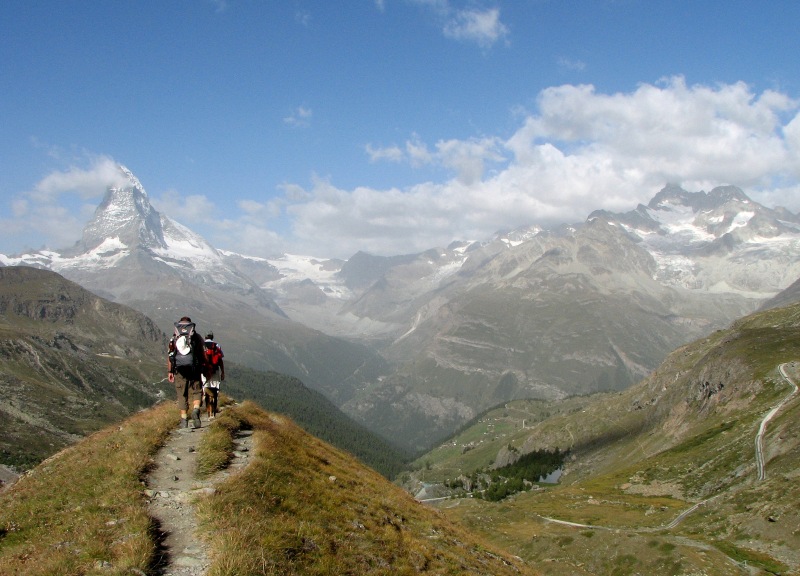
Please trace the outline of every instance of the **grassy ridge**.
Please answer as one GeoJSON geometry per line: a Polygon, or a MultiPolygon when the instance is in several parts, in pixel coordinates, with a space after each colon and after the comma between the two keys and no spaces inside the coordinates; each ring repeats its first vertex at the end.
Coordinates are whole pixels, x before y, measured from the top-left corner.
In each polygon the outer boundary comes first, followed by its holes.
{"type": "Polygon", "coordinates": [[[0,573],[20,575],[71,575],[100,573],[104,562],[114,567],[101,572],[107,574],[130,574],[129,569],[147,570],[155,551],[151,522],[144,499],[142,478],[149,465],[151,456],[175,426],[175,408],[169,403],[135,415],[120,424],[96,432],[40,464],[0,496],[0,573]]]}
{"type": "MultiPolygon", "coordinates": [[[[336,449],[303,431],[286,417],[265,412],[252,402],[227,408],[204,434],[198,464],[206,473],[224,466],[232,447],[231,436],[240,427],[254,430],[254,447],[250,465],[217,486],[214,496],[199,496],[200,534],[211,550],[210,576],[229,574],[452,574],[518,575],[531,574],[525,567],[496,551],[426,507],[345,452],[336,449]]],[[[90,436],[44,462],[0,496],[0,573],[23,576],[124,575],[150,573],[157,551],[153,522],[148,515],[143,480],[156,452],[175,425],[174,405],[167,402],[90,436]]]]}
{"type": "Polygon", "coordinates": [[[311,434],[341,449],[347,450],[366,464],[390,479],[407,467],[411,458],[410,454],[362,426],[347,416],[322,394],[309,388],[296,378],[274,372],[260,372],[238,365],[231,365],[227,371],[228,378],[222,387],[237,398],[252,400],[267,410],[285,414],[311,434]]]}
{"type": "Polygon", "coordinates": [[[252,403],[226,412],[226,417],[239,419],[242,426],[253,427],[257,446],[252,465],[219,487],[215,497],[204,501],[199,509],[203,528],[216,535],[212,540],[214,564],[208,575],[237,574],[295,574],[299,575],[362,574],[523,574],[527,572],[482,544],[429,509],[417,503],[404,491],[390,484],[380,475],[359,465],[352,457],[327,445],[304,432],[287,419],[265,413],[252,403]]]}

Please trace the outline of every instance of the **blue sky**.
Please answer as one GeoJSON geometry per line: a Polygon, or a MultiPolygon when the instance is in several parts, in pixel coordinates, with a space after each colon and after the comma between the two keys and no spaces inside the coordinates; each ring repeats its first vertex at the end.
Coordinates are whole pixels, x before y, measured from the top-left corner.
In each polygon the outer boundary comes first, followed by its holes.
{"type": "Polygon", "coordinates": [[[646,202],[669,181],[693,191],[734,183],[762,204],[800,210],[800,2],[601,0],[192,0],[160,2],[7,0],[0,5],[0,253],[12,254],[31,248],[72,246],[116,175],[114,165],[123,164],[139,178],[156,208],[204,235],[215,247],[264,256],[287,252],[346,258],[359,250],[380,254],[410,253],[462,239],[485,239],[498,230],[525,225],[583,221],[594,208],[625,211],[646,202]]]}

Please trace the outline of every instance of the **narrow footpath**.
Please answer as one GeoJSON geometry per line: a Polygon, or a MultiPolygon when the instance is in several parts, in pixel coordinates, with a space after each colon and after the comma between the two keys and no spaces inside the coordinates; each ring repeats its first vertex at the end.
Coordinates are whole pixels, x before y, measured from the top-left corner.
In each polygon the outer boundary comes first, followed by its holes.
{"type": "Polygon", "coordinates": [[[252,446],[251,431],[242,431],[234,438],[235,449],[231,463],[226,469],[201,480],[197,476],[197,450],[209,423],[202,414],[202,428],[193,429],[190,421],[189,428],[181,429],[176,428],[170,435],[167,442],[155,456],[155,466],[147,478],[147,488],[145,492],[148,499],[150,514],[157,522],[161,535],[158,561],[151,576],[205,576],[209,567],[210,559],[201,539],[196,534],[197,522],[193,503],[198,496],[214,494],[216,484],[247,464],[252,446]]]}

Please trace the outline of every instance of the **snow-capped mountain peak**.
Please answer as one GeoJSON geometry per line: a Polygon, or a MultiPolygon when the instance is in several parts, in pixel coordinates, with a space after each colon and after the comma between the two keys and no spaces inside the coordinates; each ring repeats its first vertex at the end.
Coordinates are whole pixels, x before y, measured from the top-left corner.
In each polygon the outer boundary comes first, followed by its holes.
{"type": "Polygon", "coordinates": [[[94,250],[110,238],[116,238],[128,248],[141,247],[152,249],[163,249],[167,247],[164,237],[161,215],[153,208],[143,187],[137,178],[124,165],[118,168],[127,179],[127,185],[119,187],[110,187],[91,220],[84,228],[82,239],[71,252],[79,253],[94,250]]]}
{"type": "Polygon", "coordinates": [[[152,207],[145,189],[131,171],[123,166],[118,167],[127,183],[109,187],[94,215],[84,228],[81,239],[70,249],[34,253],[12,258],[4,257],[1,261],[7,265],[21,264],[49,268],[60,273],[75,271],[91,272],[115,267],[128,257],[139,255],[158,264],[168,266],[184,277],[210,284],[222,285],[245,290],[253,288],[252,282],[227,265],[222,255],[202,237],[183,225],[160,213],[152,207]]]}
{"type": "Polygon", "coordinates": [[[624,214],[614,214],[604,211],[593,212],[589,219],[599,218],[621,227],[648,250],[657,263],[656,279],[666,284],[692,289],[736,293],[757,297],[774,294],[787,286],[800,275],[800,266],[796,257],[800,247],[800,218],[785,211],[776,212],[754,202],[739,188],[732,186],[717,187],[710,192],[687,192],[674,184],[664,188],[646,205],[624,214]]]}

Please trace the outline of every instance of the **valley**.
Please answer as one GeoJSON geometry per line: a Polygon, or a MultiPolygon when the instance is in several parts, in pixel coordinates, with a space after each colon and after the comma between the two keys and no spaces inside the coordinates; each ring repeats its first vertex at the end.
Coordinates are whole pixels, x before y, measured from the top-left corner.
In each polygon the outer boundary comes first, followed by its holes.
{"type": "Polygon", "coordinates": [[[401,479],[407,487],[435,484],[476,469],[504,465],[511,452],[557,445],[570,453],[558,486],[539,484],[496,503],[432,488],[439,498],[428,503],[526,560],[546,574],[633,574],[637,573],[792,574],[800,567],[797,503],[800,499],[796,483],[800,452],[800,405],[796,391],[800,361],[786,358],[800,358],[800,307],[796,306],[754,314],[727,329],[675,351],[649,378],[623,392],[585,397],[548,414],[543,403],[515,401],[486,413],[480,420],[417,461],[415,470],[401,479]]]}

